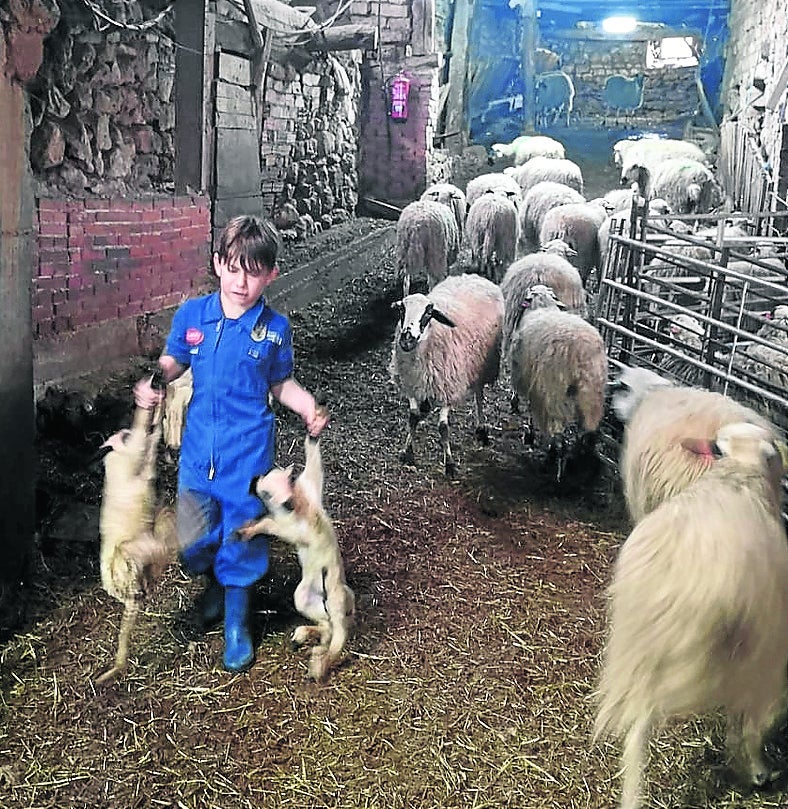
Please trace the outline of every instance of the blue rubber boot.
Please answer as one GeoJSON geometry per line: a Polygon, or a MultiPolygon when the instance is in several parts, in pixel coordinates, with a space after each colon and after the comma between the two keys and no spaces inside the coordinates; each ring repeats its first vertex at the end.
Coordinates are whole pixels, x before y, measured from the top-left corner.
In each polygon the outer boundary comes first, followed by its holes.
{"type": "Polygon", "coordinates": [[[198,601],[198,606],[201,623],[205,627],[209,627],[219,621],[223,614],[225,595],[224,589],[214,576],[212,572],[208,572],[206,586],[198,601]]]}
{"type": "Polygon", "coordinates": [[[226,670],[238,672],[248,669],[254,661],[254,652],[249,625],[249,612],[250,588],[227,586],[225,590],[225,649],[223,662],[226,670]]]}

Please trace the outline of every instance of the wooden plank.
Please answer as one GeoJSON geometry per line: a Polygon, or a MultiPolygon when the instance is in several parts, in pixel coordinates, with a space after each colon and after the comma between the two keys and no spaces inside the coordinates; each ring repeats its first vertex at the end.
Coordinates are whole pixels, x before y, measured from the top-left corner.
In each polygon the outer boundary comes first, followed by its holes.
{"type": "Polygon", "coordinates": [[[451,39],[448,83],[449,89],[446,101],[446,114],[444,131],[450,133],[444,140],[445,147],[459,153],[468,143],[468,125],[465,114],[465,104],[467,71],[468,31],[472,10],[471,0],[456,0],[451,39]]]}
{"type": "Polygon", "coordinates": [[[219,60],[218,77],[223,81],[246,87],[249,87],[251,83],[251,64],[249,58],[220,51],[219,60]]]}
{"type": "Polygon", "coordinates": [[[520,4],[522,24],[522,46],[521,51],[523,55],[522,66],[523,73],[524,123],[524,132],[531,133],[535,131],[535,69],[534,58],[537,45],[537,25],[536,12],[534,0],[521,0],[520,4]]]}
{"type": "Polygon", "coordinates": [[[203,111],[202,120],[202,136],[201,177],[200,188],[203,192],[209,188],[213,176],[214,158],[213,146],[214,142],[213,115],[210,114],[215,65],[215,16],[211,13],[205,14],[204,33],[202,107],[203,111]]]}
{"type": "Polygon", "coordinates": [[[296,9],[278,0],[251,0],[258,23],[261,27],[272,29],[275,34],[293,33],[299,31],[314,31],[317,27],[310,15],[296,9]]]}
{"type": "Polygon", "coordinates": [[[378,29],[376,24],[369,22],[363,22],[347,25],[335,25],[318,34],[307,42],[303,43],[301,47],[310,52],[324,52],[354,50],[376,50],[378,46],[378,29]]]}
{"type": "Polygon", "coordinates": [[[435,13],[434,0],[412,0],[411,6],[412,24],[412,36],[411,43],[414,55],[431,54],[434,50],[434,39],[435,13]]]}
{"type": "Polygon", "coordinates": [[[253,50],[253,44],[248,24],[237,21],[221,19],[216,21],[216,45],[219,50],[242,54],[249,56],[253,50]]]}
{"type": "Polygon", "coordinates": [[[233,96],[228,96],[217,93],[215,111],[218,113],[236,113],[249,115],[253,115],[253,109],[251,95],[247,90],[243,97],[233,96]]]}
{"type": "Polygon", "coordinates": [[[228,83],[218,78],[216,84],[216,95],[229,102],[241,102],[245,99],[250,99],[249,87],[228,83]]]}
{"type": "Polygon", "coordinates": [[[239,197],[261,192],[261,176],[259,154],[255,131],[248,129],[233,129],[217,128],[217,162],[216,193],[217,197],[227,197],[236,192],[239,197]]]}
{"type": "Polygon", "coordinates": [[[226,129],[233,129],[256,130],[256,117],[253,113],[221,112],[217,110],[216,117],[216,124],[217,128],[226,129]]]}

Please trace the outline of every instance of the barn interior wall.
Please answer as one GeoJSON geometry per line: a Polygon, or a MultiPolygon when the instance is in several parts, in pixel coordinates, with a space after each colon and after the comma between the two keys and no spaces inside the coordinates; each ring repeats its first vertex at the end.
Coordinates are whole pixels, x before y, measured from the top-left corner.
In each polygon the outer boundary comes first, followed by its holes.
{"type": "Polygon", "coordinates": [[[606,107],[604,100],[605,81],[612,75],[622,75],[628,78],[644,75],[642,104],[638,110],[626,116],[626,123],[638,128],[689,118],[696,112],[699,103],[694,67],[646,68],[647,40],[564,38],[547,36],[541,39],[540,46],[559,54],[562,68],[572,79],[575,91],[572,122],[581,126],[601,126],[613,120],[616,111],[606,107]]]}
{"type": "Polygon", "coordinates": [[[771,169],[779,195],[784,201],[788,184],[788,140],[785,136],[786,122],[786,95],[785,88],[780,92],[772,109],[765,104],[775,89],[788,61],[785,43],[788,39],[788,0],[732,0],[729,24],[730,33],[727,49],[726,69],[723,81],[724,117],[728,120],[735,120],[751,131],[765,162],[771,169]]]}

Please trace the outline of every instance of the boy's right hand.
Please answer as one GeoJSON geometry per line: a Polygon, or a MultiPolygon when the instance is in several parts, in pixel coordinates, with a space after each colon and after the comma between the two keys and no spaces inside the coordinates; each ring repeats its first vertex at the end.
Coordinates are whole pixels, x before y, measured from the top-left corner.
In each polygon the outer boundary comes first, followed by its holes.
{"type": "Polygon", "coordinates": [[[154,388],[151,383],[152,377],[148,376],[139,380],[135,385],[133,390],[136,406],[147,410],[153,409],[163,401],[165,397],[165,390],[154,388]]]}

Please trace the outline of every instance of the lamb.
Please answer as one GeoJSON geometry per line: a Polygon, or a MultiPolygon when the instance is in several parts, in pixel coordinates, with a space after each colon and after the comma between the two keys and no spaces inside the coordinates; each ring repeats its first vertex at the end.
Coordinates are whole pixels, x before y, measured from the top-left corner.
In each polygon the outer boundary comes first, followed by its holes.
{"type": "Polygon", "coordinates": [[[483,385],[494,383],[498,377],[504,308],[503,294],[496,284],[473,273],[449,277],[432,289],[429,295],[413,294],[392,305],[400,314],[394,338],[390,368],[392,379],[398,382],[409,403],[408,437],[401,458],[404,463],[413,464],[415,431],[422,415],[433,403],[441,407],[438,425],[446,475],[451,478],[457,473],[451,450],[448,419],[451,408],[459,405],[472,391],[476,406],[476,436],[485,444],[489,439],[483,416],[483,385]]]}
{"type": "Polygon", "coordinates": [[[519,166],[536,157],[564,159],[565,155],[565,149],[562,143],[552,138],[542,135],[520,135],[509,144],[497,143],[493,144],[491,148],[494,157],[497,161],[512,157],[514,166],[519,166]]]}
{"type": "Polygon", "coordinates": [[[427,188],[421,197],[421,200],[430,200],[441,203],[448,206],[454,214],[457,225],[459,238],[461,242],[464,232],[465,222],[467,211],[467,204],[465,193],[458,187],[450,183],[435,183],[427,188]]]}
{"type": "MultiPolygon", "coordinates": [[[[698,360],[703,360],[702,354],[704,331],[704,327],[698,319],[686,313],[679,313],[668,316],[668,331],[671,345],[698,360]]],[[[666,352],[659,363],[660,372],[669,378],[673,379],[690,386],[699,384],[703,378],[704,370],[693,364],[688,362],[683,358],[666,352]]]]}
{"type": "MultiPolygon", "coordinates": [[[[561,480],[569,449],[564,446],[564,431],[578,422],[587,435],[597,430],[603,415],[608,369],[608,363],[603,339],[596,328],[576,315],[561,311],[557,297],[549,287],[535,284],[526,294],[526,301],[529,305],[512,337],[509,357],[513,390],[513,410],[521,396],[527,398],[537,431],[550,438],[550,448],[557,460],[557,480],[561,480]]],[[[594,437],[585,436],[586,443],[594,437]]]]}
{"type": "Polygon", "coordinates": [[[124,673],[128,664],[129,644],[142,602],[170,562],[174,560],[179,547],[174,516],[170,508],[156,512],[155,482],[157,447],[161,434],[160,412],[158,407],[153,413],[138,407],[135,412],[131,429],[124,429],[112,436],[103,444],[105,476],[99,520],[101,541],[100,554],[101,583],[105,591],[124,605],[114,666],[97,678],[96,684],[108,683],[124,673]]]}
{"type": "Polygon", "coordinates": [[[258,534],[270,534],[296,546],[302,571],[302,578],[294,593],[294,601],[297,611],[317,625],[301,625],[293,632],[293,642],[300,645],[313,640],[319,641],[312,651],[309,666],[309,676],[316,681],[323,680],[340,659],[355,612],[355,595],[346,582],[343,560],[333,525],[322,504],[323,472],[319,438],[305,437],[305,469],[292,481],[292,466],[286,469],[276,468],[252,481],[250,488],[261,500],[268,513],[258,520],[241,527],[238,532],[242,538],[251,538],[258,534]]]}
{"type": "Polygon", "coordinates": [[[504,173],[517,181],[522,196],[538,182],[549,181],[561,183],[583,194],[583,180],[582,171],[579,165],[571,160],[537,156],[516,167],[504,169],[504,173]]]}
{"type": "Polygon", "coordinates": [[[514,260],[518,241],[518,214],[515,205],[507,198],[489,192],[476,199],[468,213],[465,240],[470,248],[471,256],[471,265],[474,271],[496,282],[500,280],[504,268],[514,260]]]}
{"type": "Polygon", "coordinates": [[[585,284],[593,269],[599,268],[601,263],[599,229],[608,216],[602,204],[593,202],[586,203],[572,203],[556,206],[547,211],[543,217],[539,235],[540,244],[544,245],[558,238],[568,244],[576,253],[571,262],[578,270],[585,284]]]}
{"type": "Polygon", "coordinates": [[[685,159],[706,164],[707,160],[705,153],[697,144],[684,140],[647,137],[638,140],[630,141],[619,141],[614,147],[614,154],[618,153],[621,157],[621,171],[620,180],[622,185],[637,181],[645,194],[648,190],[648,178],[665,159],[685,159]]]}
{"type": "Polygon", "coordinates": [[[418,200],[407,205],[400,214],[397,224],[397,257],[398,267],[403,279],[403,294],[408,295],[410,288],[411,275],[419,271],[426,271],[428,289],[447,276],[450,265],[456,260],[460,244],[457,223],[454,215],[447,205],[430,200],[418,200]]]}
{"type": "Polygon", "coordinates": [[[779,305],[756,333],[757,337],[769,341],[772,345],[765,345],[761,343],[755,343],[745,350],[746,360],[743,364],[744,368],[757,375],[768,384],[784,393],[788,388],[788,305],[779,305]]]}
{"type": "Polygon", "coordinates": [[[492,172],[480,175],[468,181],[465,192],[468,209],[472,207],[473,203],[485,193],[494,192],[509,199],[518,206],[521,198],[520,187],[516,180],[503,172],[492,172]]]}
{"type": "Polygon", "coordinates": [[[545,215],[550,209],[564,204],[585,202],[585,197],[574,189],[560,183],[549,181],[542,181],[533,186],[523,197],[519,212],[520,220],[520,246],[525,251],[531,252],[539,247],[541,227],[545,215]]]}
{"type": "MultiPolygon", "coordinates": [[[[708,470],[712,459],[685,452],[680,443],[688,435],[711,442],[724,425],[740,422],[752,423],[769,431],[773,440],[777,442],[777,433],[769,422],[753,410],[722,394],[706,390],[674,385],[649,369],[622,367],[612,398],[613,411],[625,426],[619,466],[627,509],[634,525],[666,500],[684,490],[708,470]]],[[[775,481],[775,489],[779,492],[779,481],[775,481]]]]}
{"type": "Polygon", "coordinates": [[[730,423],[720,428],[712,440],[688,431],[681,442],[683,452],[704,458],[705,474],[683,491],[671,497],[638,523],[620,550],[609,591],[609,631],[597,696],[599,705],[594,738],[610,733],[625,736],[622,760],[624,777],[620,809],[638,809],[651,729],[668,719],[723,708],[728,718],[728,744],[731,752],[741,743],[752,784],[763,785],[776,777],[762,757],[763,739],[784,708],[786,666],[788,662],[788,544],[772,482],[783,470],[771,432],[751,423],[730,423]]]}
{"type": "Polygon", "coordinates": [[[507,270],[500,284],[505,304],[502,354],[507,357],[512,337],[523,313],[523,306],[527,301],[527,293],[530,288],[539,285],[550,287],[568,312],[584,317],[587,313],[586,295],[579,272],[564,256],[552,251],[557,243],[553,242],[546,246],[542,251],[525,256],[512,263],[507,270]]]}

